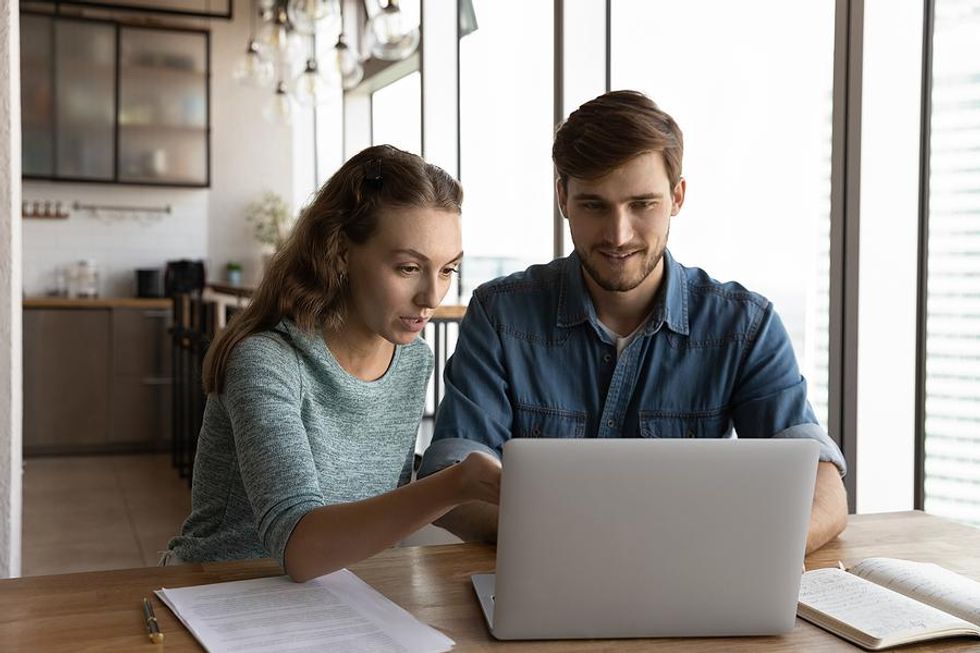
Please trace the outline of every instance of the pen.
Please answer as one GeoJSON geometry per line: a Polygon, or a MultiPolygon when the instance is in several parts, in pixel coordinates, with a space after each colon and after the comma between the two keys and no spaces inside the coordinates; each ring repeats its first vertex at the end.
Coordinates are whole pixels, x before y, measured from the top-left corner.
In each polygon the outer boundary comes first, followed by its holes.
{"type": "Polygon", "coordinates": [[[160,631],[151,603],[144,597],[143,602],[144,616],[145,616],[147,632],[150,640],[155,644],[162,643],[164,636],[160,631]]]}

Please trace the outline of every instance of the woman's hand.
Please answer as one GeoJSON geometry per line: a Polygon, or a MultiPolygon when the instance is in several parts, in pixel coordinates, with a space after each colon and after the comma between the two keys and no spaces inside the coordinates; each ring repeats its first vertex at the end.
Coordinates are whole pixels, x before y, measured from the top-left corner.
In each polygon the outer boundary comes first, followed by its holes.
{"type": "Polygon", "coordinates": [[[468,501],[482,501],[493,504],[499,504],[501,464],[497,458],[481,452],[473,452],[455,466],[459,472],[461,483],[461,494],[468,501]]]}

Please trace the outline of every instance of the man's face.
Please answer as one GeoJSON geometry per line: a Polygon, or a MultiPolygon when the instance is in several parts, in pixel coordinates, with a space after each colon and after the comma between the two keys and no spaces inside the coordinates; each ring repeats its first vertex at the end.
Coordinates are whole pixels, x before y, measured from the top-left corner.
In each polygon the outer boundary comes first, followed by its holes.
{"type": "Polygon", "coordinates": [[[661,276],[659,271],[669,232],[670,218],[680,210],[684,198],[685,184],[683,178],[672,190],[661,152],[649,152],[640,155],[597,179],[568,178],[566,189],[559,181],[557,185],[559,204],[569,224],[571,236],[589,280],[603,290],[611,292],[627,292],[650,285],[657,287],[661,276]]]}

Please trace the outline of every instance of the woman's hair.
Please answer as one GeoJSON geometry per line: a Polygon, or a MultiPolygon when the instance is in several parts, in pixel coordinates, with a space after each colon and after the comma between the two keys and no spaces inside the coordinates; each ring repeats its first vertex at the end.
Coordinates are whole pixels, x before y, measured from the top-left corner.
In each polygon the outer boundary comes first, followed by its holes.
{"type": "Polygon", "coordinates": [[[385,208],[429,208],[461,212],[462,189],[459,183],[442,169],[426,162],[420,157],[386,144],[367,148],[350,159],[328,180],[301,214],[290,236],[272,259],[249,305],[235,316],[210,346],[203,363],[202,379],[205,393],[223,392],[225,370],[234,347],[250,335],[273,328],[284,318],[290,318],[300,329],[311,333],[322,328],[338,329],[344,322],[349,290],[346,276],[345,243],[363,244],[375,233],[381,213],[385,208]]]}
{"type": "Polygon", "coordinates": [[[557,129],[552,152],[553,161],[561,184],[567,188],[567,178],[594,179],[601,177],[639,155],[648,152],[661,152],[672,189],[676,186],[681,176],[683,152],[683,138],[681,130],[671,116],[664,112],[648,97],[636,91],[623,90],[606,93],[582,105],[557,129]]]}

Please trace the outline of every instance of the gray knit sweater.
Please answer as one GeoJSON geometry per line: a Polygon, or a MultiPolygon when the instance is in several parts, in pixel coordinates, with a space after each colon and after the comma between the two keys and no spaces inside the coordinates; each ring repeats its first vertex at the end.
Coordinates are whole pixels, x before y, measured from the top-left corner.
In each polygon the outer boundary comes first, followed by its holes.
{"type": "Polygon", "coordinates": [[[286,543],[298,521],[309,511],[320,506],[360,500],[392,490],[409,480],[416,436],[423,409],[427,382],[432,369],[432,353],[421,339],[397,348],[386,375],[371,383],[355,378],[340,366],[320,336],[307,335],[285,319],[275,329],[246,338],[235,347],[228,362],[223,394],[208,396],[195,462],[191,513],[169,547],[184,562],[242,559],[271,556],[282,565],[286,543]]]}

